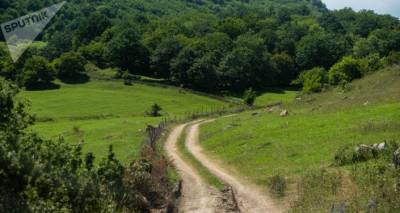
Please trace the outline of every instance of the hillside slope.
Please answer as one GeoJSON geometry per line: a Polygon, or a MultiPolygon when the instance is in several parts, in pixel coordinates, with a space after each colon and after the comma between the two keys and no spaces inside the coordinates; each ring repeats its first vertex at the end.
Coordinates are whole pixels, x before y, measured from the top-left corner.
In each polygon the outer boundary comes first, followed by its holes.
{"type": "Polygon", "coordinates": [[[31,102],[31,112],[36,115],[38,121],[34,127],[39,133],[49,138],[64,137],[67,142],[75,144],[84,141],[84,152],[94,152],[99,159],[107,154],[108,145],[112,144],[118,159],[127,164],[135,157],[144,138],[146,124],[158,124],[163,118],[183,118],[187,113],[205,110],[212,111],[228,104],[218,100],[181,91],[173,87],[162,87],[152,86],[136,83],[132,86],[124,86],[120,81],[93,81],[87,84],[77,85],[67,85],[63,84],[59,90],[37,91],[24,91],[20,96],[31,102]],[[155,102],[162,107],[161,117],[150,117],[145,114],[155,102]]]}
{"type": "Polygon", "coordinates": [[[384,140],[400,140],[399,132],[400,128],[400,77],[399,66],[384,71],[375,73],[350,84],[345,91],[335,89],[319,94],[303,96],[284,106],[261,110],[256,113],[252,112],[243,113],[232,117],[222,118],[203,127],[201,134],[202,144],[209,154],[215,156],[220,159],[243,175],[260,183],[266,183],[269,177],[277,173],[290,175],[301,174],[306,170],[331,165],[336,151],[343,145],[371,144],[380,142],[384,140]],[[282,109],[289,109],[289,117],[280,117],[279,115],[282,109]]]}

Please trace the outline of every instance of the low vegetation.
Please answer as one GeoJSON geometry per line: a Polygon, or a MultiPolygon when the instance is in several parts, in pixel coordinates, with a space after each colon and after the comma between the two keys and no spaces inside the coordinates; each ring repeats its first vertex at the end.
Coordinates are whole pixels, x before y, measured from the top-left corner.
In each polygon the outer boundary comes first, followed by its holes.
{"type": "Polygon", "coordinates": [[[93,153],[82,154],[82,144],[72,145],[65,143],[62,139],[54,140],[47,140],[28,130],[29,126],[34,123],[34,119],[26,111],[25,104],[16,100],[17,88],[1,79],[0,84],[0,160],[1,164],[0,183],[0,207],[3,212],[41,212],[45,211],[82,212],[148,212],[153,208],[162,208],[169,203],[173,186],[167,177],[169,164],[167,160],[155,152],[147,151],[125,168],[117,159],[110,144],[107,156],[100,158],[100,162],[97,166],[93,163],[96,157],[93,153]]]}
{"type": "Polygon", "coordinates": [[[144,138],[146,124],[154,125],[165,119],[180,120],[188,117],[190,113],[197,112],[215,111],[224,107],[228,108],[230,104],[219,100],[194,94],[190,92],[181,92],[177,88],[165,86],[152,86],[141,83],[136,83],[132,86],[125,86],[119,81],[106,81],[94,80],[88,83],[77,85],[61,84],[61,89],[41,91],[22,91],[19,97],[28,100],[31,106],[29,111],[36,116],[37,122],[32,128],[45,138],[54,139],[63,137],[66,142],[71,144],[84,143],[83,153],[92,152],[100,159],[107,155],[108,146],[112,144],[117,157],[126,167],[137,155],[144,138]],[[156,102],[163,108],[162,116],[156,117],[146,116],[145,112],[156,102]]]}
{"type": "MultiPolygon", "coordinates": [[[[399,183],[398,172],[392,163],[393,153],[398,147],[400,139],[398,134],[400,115],[395,109],[399,107],[398,101],[400,97],[400,77],[397,66],[367,76],[349,84],[344,88],[330,88],[321,93],[305,95],[300,95],[291,102],[280,105],[273,105],[255,112],[245,112],[231,117],[223,118],[202,127],[201,136],[202,143],[208,154],[218,157],[229,166],[235,168],[243,175],[262,185],[269,186],[274,194],[282,194],[285,183],[287,184],[287,191],[296,191],[296,199],[292,206],[295,212],[305,212],[326,211],[332,208],[338,211],[343,208],[349,211],[356,211],[364,209],[372,211],[379,209],[391,212],[398,208],[395,190],[399,183]],[[386,143],[385,150],[377,151],[372,144],[386,143]],[[284,108],[290,112],[287,117],[278,116],[284,108]],[[364,152],[356,148],[363,145],[371,148],[364,152]],[[283,177],[289,177],[286,183],[283,177]]],[[[288,193],[289,197],[294,193],[288,193]]],[[[282,101],[286,98],[284,94],[282,101]]]]}

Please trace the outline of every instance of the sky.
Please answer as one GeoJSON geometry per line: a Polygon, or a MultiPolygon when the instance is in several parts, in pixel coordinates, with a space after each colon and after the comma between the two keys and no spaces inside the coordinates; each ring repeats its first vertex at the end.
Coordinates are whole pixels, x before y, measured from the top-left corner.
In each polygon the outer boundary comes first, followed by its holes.
{"type": "Polygon", "coordinates": [[[330,9],[340,9],[346,7],[351,7],[355,10],[357,11],[363,9],[369,9],[373,10],[377,13],[382,14],[390,14],[397,17],[400,17],[400,0],[322,0],[327,6],[330,9]]]}

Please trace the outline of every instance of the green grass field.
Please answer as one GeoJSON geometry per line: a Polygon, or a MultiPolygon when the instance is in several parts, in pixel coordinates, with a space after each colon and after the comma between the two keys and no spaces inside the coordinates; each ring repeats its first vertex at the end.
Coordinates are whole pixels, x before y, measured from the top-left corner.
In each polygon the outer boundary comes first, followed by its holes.
{"type": "Polygon", "coordinates": [[[293,89],[281,89],[271,88],[259,96],[257,98],[254,104],[258,106],[263,106],[271,104],[273,104],[281,102],[285,104],[289,103],[293,100],[294,100],[296,96],[299,92],[293,89]]]}
{"type": "MultiPolygon", "coordinates": [[[[384,72],[376,73],[354,82],[345,89],[333,89],[320,94],[308,95],[303,95],[301,100],[294,99],[295,95],[291,94],[293,102],[288,102],[281,108],[275,108],[272,113],[265,109],[259,110],[257,115],[252,112],[245,112],[232,117],[223,118],[202,127],[201,140],[204,147],[210,154],[217,157],[233,168],[237,169],[239,173],[261,184],[266,183],[271,175],[280,174],[295,176],[300,174],[307,170],[332,165],[334,156],[339,147],[346,144],[377,143],[386,140],[400,140],[400,75],[398,67],[384,72]],[[282,108],[289,109],[289,117],[279,117],[282,108]]],[[[287,93],[272,94],[268,93],[261,99],[268,100],[276,100],[279,94],[283,94],[283,100],[287,100],[287,93]]]]}
{"type": "Polygon", "coordinates": [[[37,116],[37,122],[33,129],[46,138],[53,139],[61,136],[69,143],[76,144],[84,140],[84,152],[94,152],[98,159],[106,155],[109,143],[113,145],[117,156],[125,165],[136,156],[145,135],[144,130],[147,124],[156,124],[166,117],[172,118],[185,116],[189,112],[216,109],[228,105],[227,103],[214,99],[197,95],[187,92],[181,92],[176,88],[151,86],[137,83],[132,86],[124,86],[120,81],[92,81],[88,84],[72,85],[61,84],[61,88],[57,90],[37,91],[22,91],[20,97],[29,101],[31,106],[30,111],[37,116]],[[156,118],[145,116],[145,113],[155,102],[163,108],[161,117],[156,118]]]}

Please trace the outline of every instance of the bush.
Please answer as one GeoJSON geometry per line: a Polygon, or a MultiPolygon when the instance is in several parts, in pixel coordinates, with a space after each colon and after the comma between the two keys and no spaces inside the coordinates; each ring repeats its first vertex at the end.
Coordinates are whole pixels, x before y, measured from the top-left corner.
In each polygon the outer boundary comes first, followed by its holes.
{"type": "Polygon", "coordinates": [[[362,68],[360,65],[359,61],[355,59],[352,57],[344,57],[343,59],[331,67],[329,71],[329,80],[330,84],[335,85],[344,85],[352,81],[353,79],[360,78],[362,73],[362,68]]]}
{"type": "Polygon", "coordinates": [[[162,110],[161,106],[160,106],[157,104],[153,104],[151,107],[150,111],[146,113],[150,116],[156,117],[161,115],[160,112],[162,110]]]}
{"type": "Polygon", "coordinates": [[[245,103],[249,106],[253,106],[254,103],[256,99],[257,95],[255,91],[251,88],[250,88],[244,92],[243,98],[245,103]]]}
{"type": "Polygon", "coordinates": [[[297,80],[294,81],[293,84],[301,84],[302,86],[302,91],[305,93],[320,92],[324,88],[328,81],[328,78],[327,73],[325,69],[320,67],[318,67],[301,73],[297,80]]]}
{"type": "Polygon", "coordinates": [[[353,147],[349,145],[346,145],[339,148],[334,157],[334,164],[338,166],[341,166],[346,165],[352,163],[353,163],[354,147],[353,147]]]}
{"type": "Polygon", "coordinates": [[[339,148],[334,157],[334,165],[340,166],[362,162],[367,161],[373,159],[384,159],[387,161],[391,161],[392,155],[399,146],[398,142],[392,141],[385,141],[385,149],[381,150],[377,150],[371,145],[360,145],[355,147],[351,145],[346,145],[339,148]]]}
{"type": "Polygon", "coordinates": [[[380,58],[379,54],[372,54],[360,59],[359,58],[360,67],[361,65],[362,74],[364,75],[368,73],[376,71],[384,68],[385,65],[383,60],[380,58]]]}
{"type": "Polygon", "coordinates": [[[25,62],[23,70],[22,83],[27,89],[33,89],[46,87],[50,85],[52,80],[54,80],[54,74],[53,69],[49,66],[49,62],[44,57],[38,56],[33,56],[33,57],[29,59],[25,62]]]}
{"type": "Polygon", "coordinates": [[[90,79],[89,78],[86,73],[85,67],[86,61],[80,54],[74,52],[70,52],[64,54],[59,58],[54,61],[54,67],[56,71],[57,75],[58,78],[62,81],[68,83],[79,83],[86,82],[90,79]]]}

